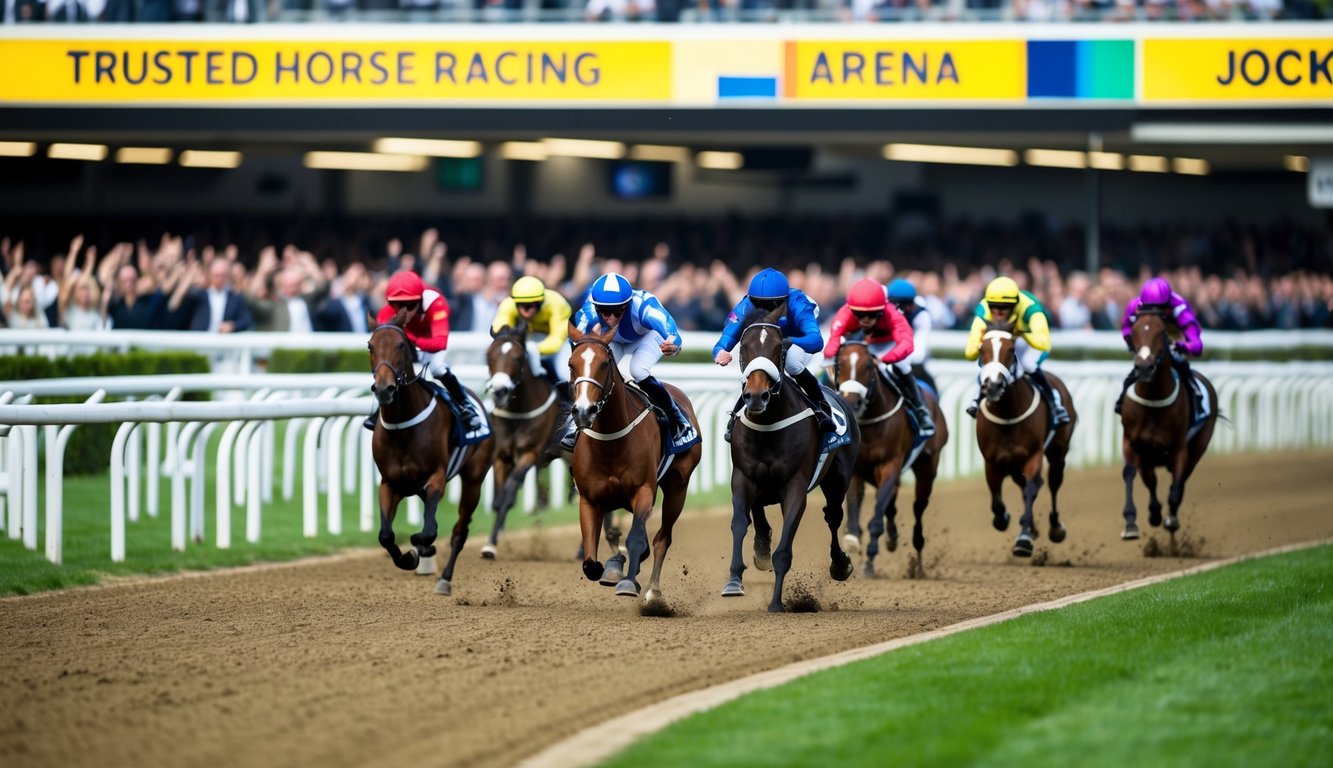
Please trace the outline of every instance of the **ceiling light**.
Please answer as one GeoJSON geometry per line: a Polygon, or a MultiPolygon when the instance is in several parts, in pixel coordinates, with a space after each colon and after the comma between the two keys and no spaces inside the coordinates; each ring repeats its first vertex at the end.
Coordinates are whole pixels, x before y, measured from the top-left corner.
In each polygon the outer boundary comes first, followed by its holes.
{"type": "Polygon", "coordinates": [[[96,161],[101,161],[107,156],[108,150],[107,145],[93,144],[55,143],[48,148],[48,157],[55,159],[66,159],[96,161]]]}
{"type": "Polygon", "coordinates": [[[659,145],[640,144],[630,148],[629,153],[630,158],[638,160],[669,162],[688,162],[690,153],[688,147],[659,145]]]}
{"type": "Polygon", "coordinates": [[[480,142],[467,140],[452,140],[409,138],[386,138],[377,139],[373,145],[373,150],[378,153],[412,155],[422,155],[436,157],[467,158],[477,157],[482,154],[482,146],[480,142]]]}
{"type": "Polygon", "coordinates": [[[737,152],[713,151],[701,151],[696,156],[696,162],[700,168],[722,170],[736,170],[743,167],[743,156],[737,152]]]}
{"type": "Polygon", "coordinates": [[[1033,166],[1080,169],[1087,167],[1088,162],[1086,154],[1081,151],[1045,149],[1027,149],[1024,154],[1024,160],[1026,164],[1033,166]]]}
{"type": "Polygon", "coordinates": [[[1143,155],[1130,155],[1128,159],[1128,165],[1131,171],[1144,172],[1165,173],[1169,170],[1167,158],[1159,156],[1143,155]]]}
{"type": "Polygon", "coordinates": [[[1089,151],[1087,155],[1089,167],[1102,170],[1123,170],[1125,166],[1125,161],[1124,156],[1119,153],[1095,151],[1089,151]]]}
{"type": "Polygon", "coordinates": [[[573,139],[545,138],[542,142],[549,156],[566,156],[599,159],[619,159],[625,157],[626,147],[622,142],[593,140],[573,139]]]}
{"type": "Polygon", "coordinates": [[[1232,124],[1224,125],[1202,124],[1149,123],[1131,125],[1131,136],[1136,143],[1226,143],[1259,144],[1324,143],[1333,142],[1333,124],[1232,124]]]}
{"type": "Polygon", "coordinates": [[[1283,159],[1283,165],[1286,170],[1296,172],[1308,173],[1309,169],[1309,158],[1305,156],[1295,155],[1285,155],[1283,159]]]}
{"type": "Polygon", "coordinates": [[[427,157],[416,155],[398,155],[358,152],[311,151],[305,154],[304,163],[306,167],[314,169],[374,171],[415,172],[423,170],[428,164],[427,157]]]}
{"type": "Polygon", "coordinates": [[[509,160],[542,161],[547,160],[548,154],[546,145],[541,142],[524,142],[512,141],[503,143],[500,147],[500,154],[502,158],[509,160]]]}
{"type": "Polygon", "coordinates": [[[242,160],[242,154],[238,151],[198,150],[186,150],[180,153],[179,161],[180,165],[187,167],[218,168],[230,169],[238,167],[242,160]]]}
{"type": "Polygon", "coordinates": [[[1206,160],[1194,158],[1173,158],[1172,163],[1173,170],[1178,174],[1203,176],[1209,174],[1209,165],[1206,160]]]}
{"type": "Polygon", "coordinates": [[[169,148],[159,147],[122,147],[116,151],[115,158],[116,163],[165,165],[172,160],[172,152],[169,148]]]}
{"type": "Polygon", "coordinates": [[[962,147],[942,145],[896,144],[886,144],[882,152],[886,159],[898,161],[995,166],[1013,167],[1017,165],[1019,161],[1017,152],[1013,150],[988,148],[962,147]]]}
{"type": "Polygon", "coordinates": [[[0,141],[0,156],[9,157],[32,157],[36,152],[36,142],[0,141]]]}

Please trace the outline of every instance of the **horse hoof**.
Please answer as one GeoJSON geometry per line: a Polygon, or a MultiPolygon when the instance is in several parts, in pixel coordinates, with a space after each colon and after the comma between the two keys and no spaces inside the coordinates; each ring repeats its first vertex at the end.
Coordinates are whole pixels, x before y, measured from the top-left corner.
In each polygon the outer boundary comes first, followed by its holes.
{"type": "Polygon", "coordinates": [[[1020,536],[1015,543],[1013,547],[1012,554],[1016,557],[1030,557],[1033,553],[1033,544],[1032,540],[1024,536],[1020,536]]]}
{"type": "Polygon", "coordinates": [[[1178,517],[1168,515],[1164,521],[1164,526],[1167,531],[1173,534],[1180,529],[1178,517]]]}
{"type": "Polygon", "coordinates": [[[994,516],[992,522],[995,529],[1002,532],[1006,530],[1009,526],[1011,518],[1009,513],[1006,511],[1000,515],[994,516]]]}
{"type": "Polygon", "coordinates": [[[776,601],[768,606],[768,612],[773,613],[781,613],[786,612],[785,606],[779,601],[776,601]]]}
{"type": "Polygon", "coordinates": [[[407,571],[417,570],[420,561],[420,557],[416,550],[412,549],[404,552],[400,558],[394,564],[402,570],[407,571]]]}
{"type": "Polygon", "coordinates": [[[835,561],[831,563],[829,571],[831,577],[836,581],[846,581],[851,575],[853,571],[853,567],[850,559],[847,559],[841,563],[835,561]]]}
{"type": "Polygon", "coordinates": [[[876,573],[872,561],[866,561],[863,565],[861,571],[861,575],[865,578],[876,578],[876,573]]]}
{"type": "Polygon", "coordinates": [[[756,552],[753,559],[754,566],[758,571],[772,571],[771,556],[756,552]]]}
{"type": "Polygon", "coordinates": [[[497,549],[495,545],[488,543],[482,547],[480,553],[482,558],[488,560],[495,560],[497,555],[497,549]]]}
{"type": "Polygon", "coordinates": [[[1060,543],[1064,541],[1067,534],[1067,529],[1062,525],[1057,527],[1052,527],[1049,532],[1049,537],[1052,543],[1060,543]]]}
{"type": "Polygon", "coordinates": [[[619,585],[624,577],[623,572],[609,563],[599,576],[598,581],[602,586],[615,587],[619,585]]]}
{"type": "Polygon", "coordinates": [[[1149,515],[1149,524],[1153,527],[1157,527],[1161,526],[1163,521],[1160,511],[1152,510],[1149,515]]]}
{"type": "Polygon", "coordinates": [[[436,572],[435,569],[435,560],[433,556],[421,557],[415,569],[415,574],[423,576],[434,576],[436,572]]]}
{"type": "Polygon", "coordinates": [[[850,554],[860,554],[860,541],[859,537],[851,534],[845,534],[843,539],[844,549],[850,554]]]}
{"type": "Polygon", "coordinates": [[[732,577],[723,588],[721,595],[723,597],[744,597],[745,593],[741,579],[738,577],[732,577]]]}
{"type": "Polygon", "coordinates": [[[594,560],[585,560],[582,565],[583,572],[586,578],[591,581],[598,581],[603,571],[603,564],[594,560]]]}
{"type": "Polygon", "coordinates": [[[650,588],[644,594],[644,602],[650,602],[659,601],[663,599],[660,590],[650,588]]]}
{"type": "Polygon", "coordinates": [[[1140,534],[1139,529],[1135,526],[1132,525],[1125,528],[1121,535],[1121,540],[1136,540],[1140,538],[1140,534]]]}
{"type": "Polygon", "coordinates": [[[895,552],[898,547],[898,538],[895,536],[888,538],[886,545],[887,552],[895,552]]]}
{"type": "Polygon", "coordinates": [[[638,597],[640,593],[639,585],[634,581],[630,579],[622,579],[615,584],[615,595],[619,596],[634,597],[638,597]]]}
{"type": "Polygon", "coordinates": [[[452,586],[450,581],[442,578],[437,581],[434,590],[435,594],[446,596],[452,595],[452,586]]]}

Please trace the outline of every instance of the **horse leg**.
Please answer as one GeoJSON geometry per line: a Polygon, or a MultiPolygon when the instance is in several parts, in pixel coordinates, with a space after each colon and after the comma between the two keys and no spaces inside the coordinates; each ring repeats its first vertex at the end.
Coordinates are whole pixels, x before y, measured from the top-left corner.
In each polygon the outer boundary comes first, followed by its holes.
{"type": "Polygon", "coordinates": [[[661,600],[662,596],[660,585],[660,575],[666,554],[672,542],[673,528],[683,509],[686,499],[688,487],[688,479],[678,481],[671,481],[663,487],[662,521],[652,543],[653,565],[648,588],[644,596],[646,601],[661,600]]]}
{"type": "Polygon", "coordinates": [[[1149,524],[1154,527],[1162,525],[1162,517],[1161,513],[1162,507],[1157,495],[1157,482],[1156,469],[1145,464],[1140,464],[1139,470],[1140,476],[1149,492],[1149,524]]]}
{"type": "MultiPolygon", "coordinates": [[[[503,528],[509,512],[515,504],[518,492],[524,482],[526,475],[536,463],[538,457],[535,452],[526,452],[520,456],[507,475],[501,475],[497,472],[495,482],[498,490],[493,505],[496,515],[495,523],[488,543],[482,548],[481,555],[487,559],[495,559],[497,553],[498,537],[503,528]]],[[[497,461],[497,471],[500,466],[497,461]]]]}
{"type": "Polygon", "coordinates": [[[931,457],[920,457],[913,469],[916,478],[915,495],[913,507],[914,518],[913,545],[916,551],[916,566],[909,571],[912,578],[925,579],[926,575],[924,568],[923,551],[925,540],[922,519],[928,506],[936,476],[937,466],[931,457]]]}
{"type": "Polygon", "coordinates": [[[862,575],[870,579],[875,576],[874,561],[879,553],[880,548],[879,541],[885,530],[885,522],[882,508],[879,502],[879,489],[883,486],[876,486],[876,499],[871,511],[868,525],[865,558],[862,565],[862,575]]]}
{"type": "Polygon", "coordinates": [[[855,554],[860,552],[862,528],[859,514],[864,492],[865,480],[858,475],[853,477],[848,493],[846,505],[846,520],[843,545],[847,552],[855,554]]]}
{"type": "Polygon", "coordinates": [[[1178,512],[1183,499],[1185,484],[1189,474],[1189,452],[1187,446],[1183,446],[1177,453],[1172,468],[1172,481],[1168,496],[1168,513],[1163,523],[1167,531],[1173,535],[1180,527],[1178,512]]]}
{"type": "MultiPolygon", "coordinates": [[[[605,539],[613,555],[618,554],[622,554],[624,548],[622,544],[623,532],[621,528],[615,524],[615,509],[608,508],[604,514],[604,521],[605,539]]],[[[621,562],[623,563],[624,559],[622,555],[621,562]]]]}
{"type": "Polygon", "coordinates": [[[1052,452],[1047,455],[1049,470],[1049,487],[1052,507],[1048,517],[1050,526],[1049,537],[1052,543],[1061,543],[1066,539],[1067,531],[1060,519],[1057,504],[1058,491],[1062,485],[1066,465],[1064,452],[1052,452]]]}
{"type": "Polygon", "coordinates": [[[499,535],[503,528],[513,500],[507,500],[507,478],[510,472],[510,465],[503,459],[498,457],[494,460],[492,480],[494,490],[491,508],[496,518],[494,522],[492,531],[487,542],[481,549],[481,556],[486,559],[495,559],[497,552],[499,535]]]}
{"type": "Polygon", "coordinates": [[[899,534],[896,523],[896,504],[902,470],[901,459],[897,459],[879,468],[879,486],[876,500],[877,512],[885,520],[885,529],[888,535],[887,548],[889,552],[896,552],[899,541],[899,534]]]}
{"type": "Polygon", "coordinates": [[[421,532],[411,535],[410,540],[419,555],[419,564],[416,570],[417,575],[434,576],[434,557],[436,550],[434,543],[438,535],[437,516],[438,505],[443,495],[442,474],[438,479],[434,476],[430,479],[420,495],[424,505],[423,528],[421,532]]]}
{"type": "Polygon", "coordinates": [[[783,517],[783,526],[778,545],[773,555],[775,579],[771,602],[768,608],[769,612],[784,612],[785,608],[781,599],[785,577],[791,567],[793,542],[807,503],[807,496],[804,483],[789,480],[786,494],[782,503],[783,517]]]}
{"type": "Polygon", "coordinates": [[[1125,503],[1123,511],[1125,526],[1121,536],[1122,540],[1137,540],[1140,534],[1137,524],[1137,511],[1133,496],[1135,476],[1138,472],[1138,458],[1126,440],[1122,445],[1122,450],[1125,460],[1122,475],[1125,487],[1125,503]]]}
{"type": "Polygon", "coordinates": [[[464,477],[458,508],[458,520],[453,528],[450,541],[451,551],[441,577],[437,582],[435,589],[436,594],[451,595],[453,573],[456,562],[463,549],[468,536],[471,520],[479,503],[481,494],[482,476],[464,477]]]}
{"type": "Polygon", "coordinates": [[[1014,479],[1025,478],[1023,485],[1024,512],[1020,522],[1020,533],[1014,544],[1012,555],[1019,557],[1030,557],[1033,551],[1033,542],[1039,535],[1034,523],[1033,512],[1034,502],[1043,483],[1041,475],[1043,455],[1038,451],[1027,462],[1024,473],[1014,479]]]}
{"type": "Polygon", "coordinates": [[[393,529],[393,521],[402,498],[387,483],[381,482],[379,490],[380,520],[381,524],[378,536],[380,544],[387,550],[393,561],[394,565],[402,570],[415,570],[419,563],[419,554],[415,548],[404,552],[397,546],[393,529]]]}
{"type": "Polygon", "coordinates": [[[1004,477],[1002,470],[987,461],[985,468],[986,481],[991,494],[991,509],[993,517],[992,526],[998,531],[1004,531],[1008,528],[1011,518],[1005,507],[1002,496],[1002,485],[1004,477]]]}
{"type": "Polygon", "coordinates": [[[772,571],[771,557],[772,549],[772,529],[766,518],[763,505],[755,502],[750,511],[750,516],[754,526],[753,551],[753,563],[756,569],[762,571],[772,571]]]}
{"type": "Polygon", "coordinates": [[[583,573],[587,579],[595,581],[599,580],[603,573],[603,564],[596,559],[599,538],[604,517],[604,512],[594,506],[584,497],[580,496],[579,504],[580,516],[582,563],[583,573]]]}
{"type": "Polygon", "coordinates": [[[836,468],[829,472],[820,487],[824,494],[826,501],[823,513],[831,534],[830,549],[830,577],[837,581],[844,581],[849,578],[853,570],[850,558],[843,550],[839,542],[838,531],[843,521],[843,506],[847,492],[849,475],[835,475],[836,468]]]}
{"type": "MultiPolygon", "coordinates": [[[[733,539],[732,554],[728,579],[721,593],[723,597],[741,597],[745,595],[742,579],[742,575],[745,568],[742,555],[743,542],[749,527],[750,517],[750,504],[746,490],[738,479],[733,479],[732,489],[733,511],[731,526],[733,539]]],[[[760,506],[756,519],[756,528],[763,515],[762,506],[760,506]]]]}
{"type": "Polygon", "coordinates": [[[632,503],[632,520],[629,534],[626,540],[628,553],[627,568],[623,578],[617,582],[615,592],[617,596],[639,597],[640,588],[637,578],[641,564],[648,554],[649,546],[646,530],[647,519],[651,516],[655,489],[651,484],[639,487],[632,503]]]}

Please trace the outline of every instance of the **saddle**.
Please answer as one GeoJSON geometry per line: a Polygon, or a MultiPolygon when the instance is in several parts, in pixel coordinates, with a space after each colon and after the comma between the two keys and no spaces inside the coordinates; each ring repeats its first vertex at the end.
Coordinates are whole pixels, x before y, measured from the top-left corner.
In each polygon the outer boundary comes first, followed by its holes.
{"type": "MultiPolygon", "coordinates": [[[[688,421],[684,422],[683,429],[678,437],[674,436],[674,429],[669,414],[652,400],[649,395],[633,381],[626,381],[626,389],[635,393],[645,406],[651,409],[659,427],[660,438],[664,456],[673,456],[683,452],[701,442],[701,436],[688,421]]],[[[680,405],[672,398],[673,402],[678,409],[680,405]]],[[[661,471],[666,471],[664,466],[661,471]]]]}
{"type": "Polygon", "coordinates": [[[464,448],[481,442],[491,437],[491,427],[485,408],[475,395],[467,393],[475,410],[481,417],[482,426],[479,430],[469,433],[463,433],[461,420],[458,416],[458,409],[446,389],[440,383],[423,377],[421,381],[431,388],[435,396],[448,406],[455,417],[451,429],[451,444],[457,448],[464,448]]]}

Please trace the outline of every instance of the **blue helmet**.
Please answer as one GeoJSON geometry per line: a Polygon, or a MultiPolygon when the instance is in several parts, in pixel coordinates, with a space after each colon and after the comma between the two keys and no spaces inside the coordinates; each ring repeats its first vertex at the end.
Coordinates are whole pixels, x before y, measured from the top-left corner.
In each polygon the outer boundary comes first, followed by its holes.
{"type": "Polygon", "coordinates": [[[632,287],[625,277],[616,273],[608,273],[596,279],[592,285],[589,295],[594,306],[616,306],[628,303],[632,298],[632,287]]]}
{"type": "Polygon", "coordinates": [[[790,292],[790,285],[785,275],[777,270],[766,268],[754,276],[749,285],[748,294],[751,299],[768,300],[788,299],[790,292]]]}
{"type": "Polygon", "coordinates": [[[909,302],[915,300],[917,292],[912,283],[905,279],[897,278],[892,281],[888,287],[888,299],[896,303],[903,302],[909,302]]]}

